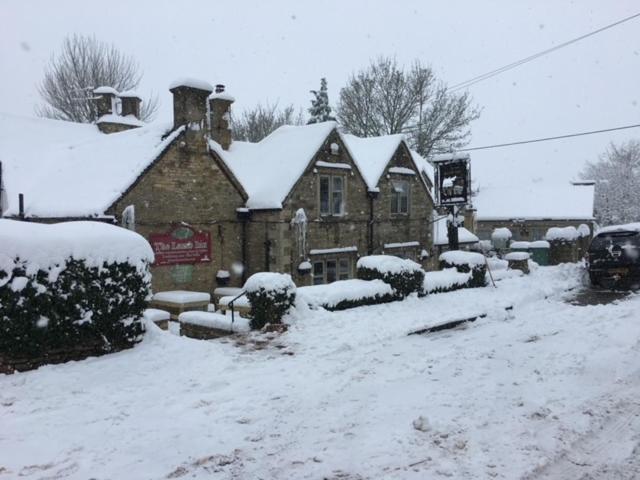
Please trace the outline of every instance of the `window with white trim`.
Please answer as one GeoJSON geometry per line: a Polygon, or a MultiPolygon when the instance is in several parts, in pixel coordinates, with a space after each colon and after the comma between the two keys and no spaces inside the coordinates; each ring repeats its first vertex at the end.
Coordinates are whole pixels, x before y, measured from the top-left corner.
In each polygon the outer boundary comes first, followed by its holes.
{"type": "Polygon", "coordinates": [[[345,209],[345,177],[341,175],[320,175],[319,179],[320,213],[322,215],[340,216],[344,215],[345,209]]]}
{"type": "Polygon", "coordinates": [[[391,204],[391,214],[408,214],[410,201],[410,185],[408,181],[404,180],[392,180],[391,183],[392,187],[391,204]]]}
{"type": "Polygon", "coordinates": [[[351,278],[351,260],[347,258],[342,258],[338,259],[333,259],[319,260],[313,263],[313,284],[316,285],[331,283],[337,280],[346,280],[351,278]]]}

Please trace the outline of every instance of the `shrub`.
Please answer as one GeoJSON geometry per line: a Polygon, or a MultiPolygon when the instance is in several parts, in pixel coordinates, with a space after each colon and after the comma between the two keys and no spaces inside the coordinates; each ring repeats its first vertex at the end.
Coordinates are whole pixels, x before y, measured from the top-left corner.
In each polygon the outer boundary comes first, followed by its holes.
{"type": "Polygon", "coordinates": [[[371,255],[359,259],[357,263],[357,277],[364,280],[370,280],[379,279],[390,285],[399,298],[403,298],[413,293],[421,293],[424,279],[424,271],[418,263],[407,259],[402,259],[398,257],[385,255],[371,255]]]}
{"type": "Polygon", "coordinates": [[[327,310],[332,311],[342,310],[356,307],[390,302],[396,300],[396,296],[391,286],[379,279],[373,280],[350,279],[335,282],[324,285],[317,285],[297,288],[297,294],[299,298],[313,308],[321,307],[327,310]]]}
{"type": "Polygon", "coordinates": [[[467,286],[468,288],[482,287],[486,286],[486,262],[485,258],[482,254],[462,251],[449,251],[440,255],[439,259],[441,268],[456,268],[457,271],[463,273],[471,273],[467,286]]]}
{"type": "Polygon", "coordinates": [[[142,318],[150,293],[150,276],[148,267],[153,255],[147,242],[137,234],[114,226],[92,222],[77,222],[70,228],[68,224],[46,225],[0,220],[2,251],[0,257],[0,364],[4,364],[4,371],[31,369],[47,363],[54,363],[117,351],[130,347],[141,340],[144,329],[142,318]]]}
{"type": "Polygon", "coordinates": [[[471,272],[463,273],[459,272],[456,268],[449,268],[440,271],[428,272],[425,275],[423,292],[425,294],[442,293],[453,291],[467,287],[471,277],[471,272]]]}
{"type": "Polygon", "coordinates": [[[251,318],[250,326],[254,329],[261,329],[268,324],[277,324],[281,323],[283,317],[289,310],[294,303],[296,294],[296,287],[292,280],[290,275],[271,272],[261,272],[253,275],[246,281],[244,289],[251,306],[250,314],[251,318]]]}

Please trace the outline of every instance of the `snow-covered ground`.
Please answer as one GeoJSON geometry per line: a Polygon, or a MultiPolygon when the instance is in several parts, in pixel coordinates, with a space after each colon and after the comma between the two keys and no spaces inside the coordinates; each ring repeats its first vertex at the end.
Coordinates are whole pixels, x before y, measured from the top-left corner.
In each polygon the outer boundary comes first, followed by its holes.
{"type": "Polygon", "coordinates": [[[634,295],[609,305],[576,306],[564,301],[581,282],[577,266],[537,268],[531,275],[504,279],[494,288],[466,290],[332,313],[299,309],[288,333],[270,339],[262,335],[205,341],[186,339],[152,328],[141,345],[129,351],[9,376],[0,376],[0,478],[147,479],[185,478],[254,479],[415,479],[438,478],[472,479],[493,478],[636,478],[640,473],[640,295],[634,295]],[[482,313],[489,315],[463,328],[424,335],[406,334],[425,325],[482,313]]]}

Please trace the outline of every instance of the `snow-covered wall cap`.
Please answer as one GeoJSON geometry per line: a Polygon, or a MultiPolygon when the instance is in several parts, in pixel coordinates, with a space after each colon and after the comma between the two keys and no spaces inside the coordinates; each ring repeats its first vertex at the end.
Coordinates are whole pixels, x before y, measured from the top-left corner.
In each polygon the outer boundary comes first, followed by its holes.
{"type": "Polygon", "coordinates": [[[438,154],[430,156],[430,160],[434,162],[442,161],[455,160],[466,160],[470,159],[470,154],[462,152],[457,153],[450,153],[438,154]]]}
{"type": "Polygon", "coordinates": [[[511,252],[506,255],[505,255],[504,259],[510,261],[521,261],[528,260],[530,257],[529,253],[525,252],[511,252]]]}
{"type": "Polygon", "coordinates": [[[604,227],[597,230],[596,235],[599,235],[605,233],[623,232],[627,231],[631,231],[640,232],[640,223],[628,223],[630,224],[615,225],[604,227]]]}
{"type": "Polygon", "coordinates": [[[116,95],[121,98],[136,98],[141,99],[142,97],[136,92],[132,90],[127,90],[129,91],[122,92],[116,95]]]}
{"type": "Polygon", "coordinates": [[[149,244],[141,235],[129,230],[102,222],[81,221],[47,224],[0,219],[0,264],[12,263],[17,259],[24,261],[29,265],[36,265],[41,269],[64,265],[69,258],[83,260],[90,266],[102,266],[104,262],[108,264],[119,262],[140,266],[141,262],[153,262],[154,254],[149,244]]]}
{"type": "Polygon", "coordinates": [[[562,228],[558,227],[553,227],[548,230],[545,237],[546,241],[573,241],[577,240],[580,236],[576,228],[572,226],[562,228]]]}
{"type": "Polygon", "coordinates": [[[235,98],[233,96],[226,92],[222,92],[218,93],[214,92],[209,95],[209,100],[217,99],[224,100],[231,102],[235,102],[235,98]]]}
{"type": "Polygon", "coordinates": [[[93,90],[93,93],[99,95],[107,94],[118,95],[118,91],[115,89],[111,87],[107,86],[101,86],[93,90]]]}
{"type": "Polygon", "coordinates": [[[169,90],[181,87],[185,87],[203,90],[210,92],[214,90],[213,86],[209,83],[205,81],[193,78],[185,78],[187,77],[174,80],[169,86],[169,90]]]}

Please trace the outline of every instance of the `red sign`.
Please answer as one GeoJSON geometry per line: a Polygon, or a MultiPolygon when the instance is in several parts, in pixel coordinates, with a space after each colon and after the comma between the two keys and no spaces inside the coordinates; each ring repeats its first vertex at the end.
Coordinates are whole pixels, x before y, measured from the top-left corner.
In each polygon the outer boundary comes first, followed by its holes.
{"type": "Polygon", "coordinates": [[[211,261],[211,247],[210,234],[207,232],[200,232],[184,226],[180,226],[171,232],[164,234],[151,234],[149,238],[155,257],[154,265],[158,266],[169,265],[203,263],[207,263],[211,261]]]}

